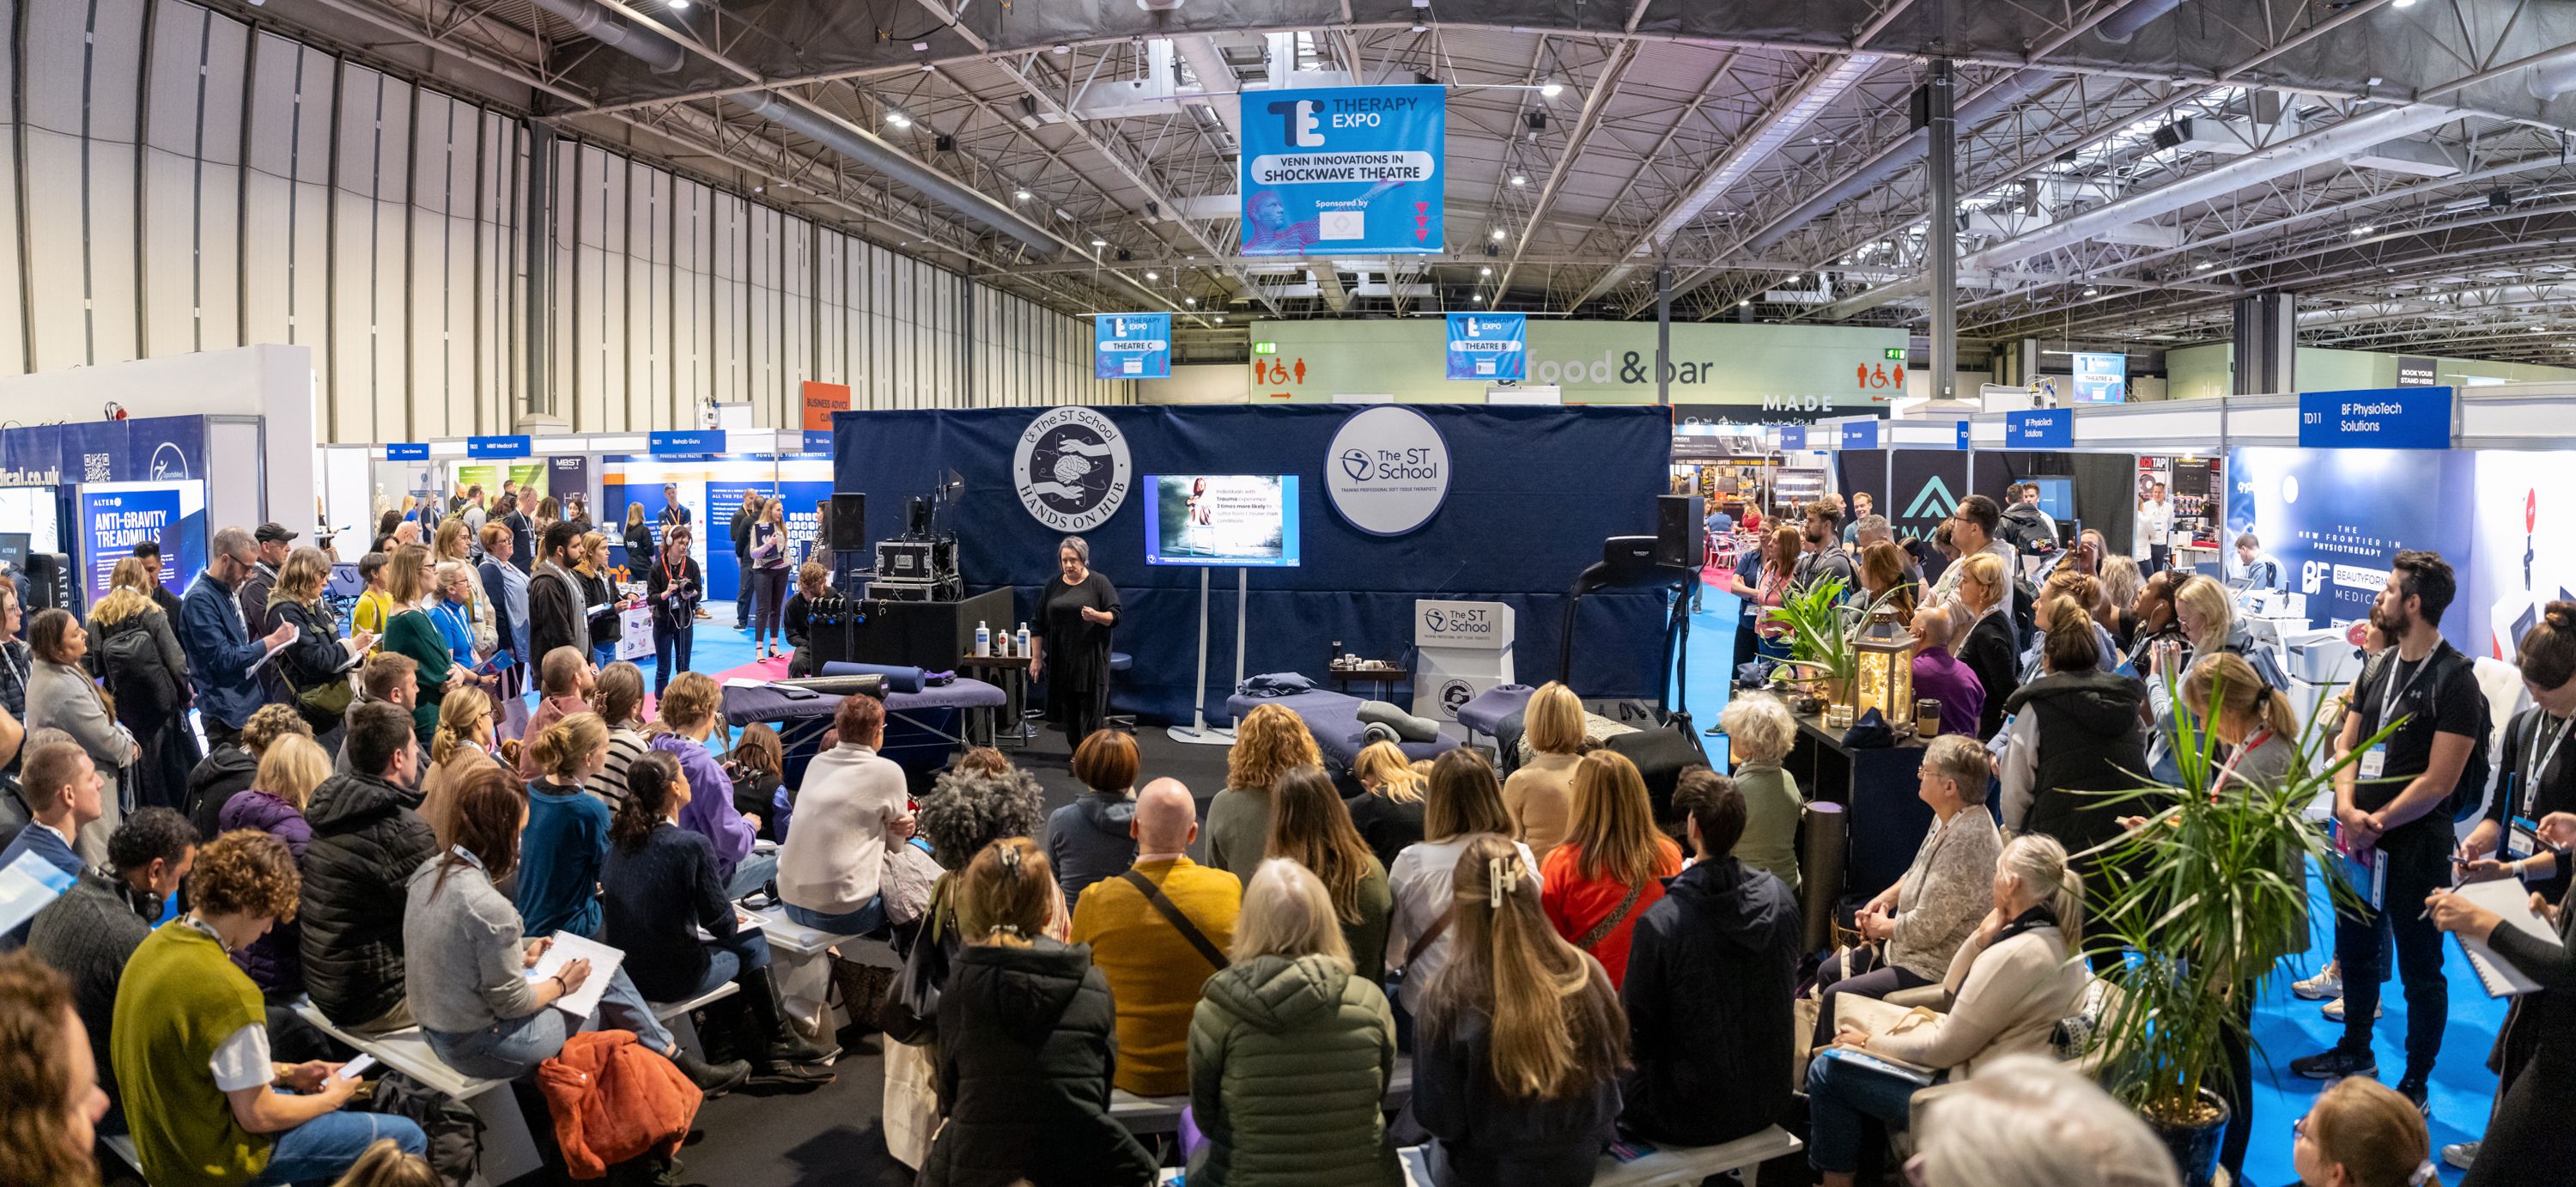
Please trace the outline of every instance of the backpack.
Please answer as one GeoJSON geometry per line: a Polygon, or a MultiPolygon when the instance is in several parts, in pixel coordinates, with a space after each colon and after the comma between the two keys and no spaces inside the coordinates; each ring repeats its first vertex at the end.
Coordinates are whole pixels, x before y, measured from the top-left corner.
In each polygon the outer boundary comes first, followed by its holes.
{"type": "MultiPolygon", "coordinates": [[[[2476,703],[2476,725],[2472,735],[2473,743],[2457,782],[2442,804],[2442,809],[2455,824],[2467,821],[2482,813],[2492,790],[2493,766],[2491,753],[2493,737],[2492,708],[2481,690],[2476,703]]],[[[2382,697],[2397,648],[2391,647],[2372,659],[2366,666],[2361,685],[2369,695],[2382,697]]],[[[2445,641],[2427,661],[2437,660],[2446,649],[2458,653],[2445,641]]],[[[2459,655],[2460,663],[2470,663],[2465,655],[2459,655]]]]}
{"type": "Polygon", "coordinates": [[[159,722],[178,710],[180,699],[177,686],[165,667],[149,630],[138,622],[107,637],[102,646],[101,666],[109,687],[117,699],[118,718],[126,722],[159,722]]]}
{"type": "Polygon", "coordinates": [[[388,1071],[372,1087],[370,1111],[409,1118],[422,1129],[427,1139],[425,1158],[447,1187],[462,1187],[478,1178],[482,1122],[472,1108],[418,1082],[400,1071],[388,1071]]]}

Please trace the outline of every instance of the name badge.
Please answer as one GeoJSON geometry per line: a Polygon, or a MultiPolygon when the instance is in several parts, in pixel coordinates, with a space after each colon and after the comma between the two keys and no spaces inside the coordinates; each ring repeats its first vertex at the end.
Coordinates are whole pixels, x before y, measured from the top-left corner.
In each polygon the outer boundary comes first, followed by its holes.
{"type": "Polygon", "coordinates": [[[2519,815],[2512,817],[2503,848],[2503,859],[2509,861],[2526,859],[2536,855],[2541,849],[2537,835],[2536,822],[2530,818],[2519,815]]]}
{"type": "Polygon", "coordinates": [[[2363,755],[2359,765],[2359,778],[2366,780],[2375,780],[2382,777],[2386,767],[2387,751],[2385,742],[2373,746],[2363,755]]]}

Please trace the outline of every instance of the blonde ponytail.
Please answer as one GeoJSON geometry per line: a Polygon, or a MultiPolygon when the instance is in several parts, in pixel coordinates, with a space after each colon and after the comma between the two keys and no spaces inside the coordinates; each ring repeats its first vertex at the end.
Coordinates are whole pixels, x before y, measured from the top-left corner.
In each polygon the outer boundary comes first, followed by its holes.
{"type": "Polygon", "coordinates": [[[431,759],[433,765],[444,765],[452,754],[474,745],[472,740],[478,725],[491,717],[491,701],[480,691],[471,687],[451,690],[442,700],[439,721],[433,736],[431,759]]]}
{"type": "Polygon", "coordinates": [[[1611,1078],[1626,1061],[1626,1026],[1612,989],[1593,961],[1557,934],[1541,909],[1538,877],[1514,842],[1485,833],[1464,845],[1453,876],[1452,959],[1432,985],[1425,1007],[1425,1027],[1433,1034],[1447,1034],[1471,1013],[1486,1013],[1490,1024],[1491,1078],[1507,1094],[1543,1099],[1562,1099],[1611,1078]]]}

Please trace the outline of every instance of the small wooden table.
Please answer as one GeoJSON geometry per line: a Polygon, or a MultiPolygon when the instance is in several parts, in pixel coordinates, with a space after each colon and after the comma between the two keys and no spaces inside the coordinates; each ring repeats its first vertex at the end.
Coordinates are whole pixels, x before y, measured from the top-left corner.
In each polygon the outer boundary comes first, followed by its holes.
{"type": "Polygon", "coordinates": [[[1842,743],[1843,731],[1826,728],[1820,715],[1798,716],[1799,733],[1783,765],[1810,799],[1842,804],[1847,827],[1846,886],[1850,892],[1875,894],[1903,877],[1932,822],[1933,811],[1919,796],[1919,771],[1927,743],[1918,737],[1904,737],[1891,747],[1851,748],[1842,743]]]}
{"type": "Polygon", "coordinates": [[[1393,700],[1393,692],[1396,686],[1410,677],[1409,670],[1395,664],[1380,662],[1370,662],[1357,665],[1335,665],[1327,668],[1328,676],[1338,692],[1348,693],[1350,684],[1355,681],[1375,685],[1380,700],[1393,700]]]}

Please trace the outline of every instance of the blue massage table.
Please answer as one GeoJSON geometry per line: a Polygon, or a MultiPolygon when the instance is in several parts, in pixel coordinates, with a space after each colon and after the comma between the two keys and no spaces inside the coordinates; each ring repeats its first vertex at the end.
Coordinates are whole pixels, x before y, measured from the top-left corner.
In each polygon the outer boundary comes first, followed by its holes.
{"type": "MultiPolygon", "coordinates": [[[[1239,693],[1229,697],[1226,709],[1237,722],[1264,703],[1286,707],[1304,722],[1332,771],[1347,772],[1359,752],[1369,743],[1357,714],[1362,698],[1320,689],[1288,696],[1270,697],[1247,696],[1239,693]]],[[[1412,760],[1429,759],[1460,744],[1456,739],[1444,735],[1431,742],[1398,742],[1399,748],[1412,760]]]]}

